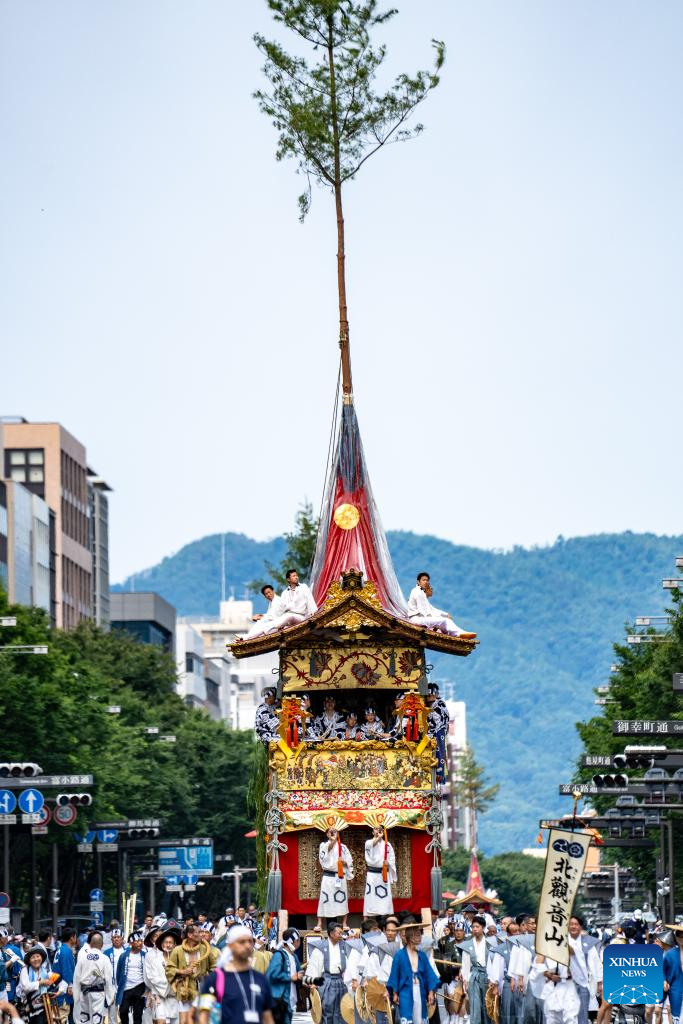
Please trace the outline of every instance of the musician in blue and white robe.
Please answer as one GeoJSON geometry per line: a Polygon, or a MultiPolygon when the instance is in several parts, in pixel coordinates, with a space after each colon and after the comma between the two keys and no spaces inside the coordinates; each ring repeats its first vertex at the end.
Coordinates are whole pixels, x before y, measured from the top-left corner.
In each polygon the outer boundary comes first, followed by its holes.
{"type": "Polygon", "coordinates": [[[318,740],[335,740],[343,738],[346,728],[346,723],[343,715],[336,710],[336,702],[334,696],[328,695],[324,701],[324,708],[323,713],[317,716],[314,721],[313,728],[315,735],[318,740]]]}
{"type": "Polygon", "coordinates": [[[267,687],[262,691],[263,702],[257,707],[255,715],[255,731],[259,740],[264,743],[277,742],[279,738],[279,732],[280,720],[275,711],[276,691],[275,687],[267,687]]]}

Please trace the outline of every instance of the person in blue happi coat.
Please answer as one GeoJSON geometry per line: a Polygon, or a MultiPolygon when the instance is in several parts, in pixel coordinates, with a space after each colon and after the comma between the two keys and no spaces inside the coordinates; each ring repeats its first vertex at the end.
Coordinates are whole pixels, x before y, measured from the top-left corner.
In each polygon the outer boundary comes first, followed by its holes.
{"type": "Polygon", "coordinates": [[[673,924],[664,926],[672,931],[676,944],[673,948],[667,951],[663,958],[664,990],[669,997],[672,1016],[678,1019],[681,1015],[683,1000],[683,924],[673,924]]]}
{"type": "Polygon", "coordinates": [[[76,962],[76,958],[79,948],[78,937],[74,928],[66,927],[62,929],[60,944],[54,960],[53,970],[60,975],[61,980],[67,984],[66,992],[58,997],[57,1003],[61,1007],[68,1007],[68,1017],[73,1018],[73,984],[76,962]]]}
{"type": "Polygon", "coordinates": [[[398,1004],[401,1024],[428,1024],[428,1006],[435,1002],[435,993],[442,983],[432,966],[425,952],[419,948],[422,940],[421,927],[414,918],[408,918],[400,928],[405,931],[405,945],[394,957],[390,974],[386,984],[389,997],[393,1004],[398,1004]]]}

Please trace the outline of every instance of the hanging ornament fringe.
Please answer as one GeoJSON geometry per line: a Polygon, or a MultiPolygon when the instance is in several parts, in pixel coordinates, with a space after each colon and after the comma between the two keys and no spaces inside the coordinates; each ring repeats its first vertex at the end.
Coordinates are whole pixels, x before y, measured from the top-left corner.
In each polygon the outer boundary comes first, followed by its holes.
{"type": "Polygon", "coordinates": [[[434,865],[431,870],[431,908],[440,912],[442,904],[442,872],[440,866],[434,865]]]}

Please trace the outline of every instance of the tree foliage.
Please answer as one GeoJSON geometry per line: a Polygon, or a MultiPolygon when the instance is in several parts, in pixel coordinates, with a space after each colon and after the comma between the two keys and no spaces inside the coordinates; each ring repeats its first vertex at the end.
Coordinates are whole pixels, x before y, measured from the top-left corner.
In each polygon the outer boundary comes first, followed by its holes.
{"type": "Polygon", "coordinates": [[[308,582],[315,552],[319,522],[318,518],[314,516],[312,504],[306,499],[300,506],[296,514],[295,527],[293,531],[284,535],[287,550],[284,557],[277,566],[269,561],[264,562],[268,578],[255,580],[249,585],[251,590],[258,592],[266,583],[273,582],[283,588],[287,585],[286,572],[290,569],[296,569],[302,582],[308,582]]]}
{"type": "MultiPolygon", "coordinates": [[[[625,744],[638,744],[640,740],[612,735],[613,720],[660,720],[683,719],[682,699],[673,691],[672,676],[683,666],[683,594],[673,590],[668,629],[656,631],[665,634],[667,642],[639,644],[618,643],[614,645],[616,671],[610,676],[608,704],[604,705],[601,712],[577,726],[583,745],[582,754],[605,755],[623,752],[625,744]]],[[[654,878],[657,850],[627,849],[619,850],[619,860],[632,866],[644,881],[654,878]]],[[[680,817],[672,814],[676,867],[675,873],[677,899],[683,899],[683,823],[680,817]]],[[[591,798],[591,804],[602,814],[615,803],[615,796],[599,795],[591,798]]],[[[647,738],[644,742],[680,748],[680,739],[659,735],[647,738]]],[[[597,768],[582,768],[579,760],[575,775],[576,781],[590,781],[597,768]]],[[[635,628],[627,623],[626,634],[633,633],[635,628]]],[[[630,772],[634,778],[643,772],[630,772]]]]}
{"type": "MultiPolygon", "coordinates": [[[[455,660],[446,655],[433,654],[434,678],[445,687],[456,679],[455,696],[467,702],[468,736],[478,757],[501,788],[499,797],[479,824],[479,845],[487,854],[529,847],[537,836],[539,819],[557,816],[569,810],[568,798],[558,795],[558,782],[570,782],[581,744],[575,723],[595,714],[593,687],[606,681],[614,642],[622,633],[624,621],[637,611],[660,612],[664,606],[661,582],[673,557],[683,549],[683,538],[627,533],[560,539],[550,546],[494,551],[458,545],[434,536],[392,531],[387,536],[397,575],[406,594],[414,584],[416,570],[433,566],[434,603],[451,611],[462,626],[477,631],[482,644],[470,658],[455,660]]],[[[193,542],[135,579],[135,589],[154,589],[176,605],[181,615],[214,615],[219,591],[220,539],[216,534],[193,542]]],[[[238,534],[226,534],[227,584],[241,593],[245,582],[263,574],[263,561],[278,563],[286,551],[283,537],[260,543],[238,534]]]]}
{"type": "MultiPolygon", "coordinates": [[[[488,858],[479,853],[478,858],[482,878],[485,886],[496,890],[499,899],[503,901],[502,911],[515,914],[525,912],[535,913],[538,905],[544,870],[544,859],[517,852],[508,852],[488,858]]],[[[465,889],[470,861],[470,854],[468,850],[461,848],[454,851],[445,851],[443,858],[443,877],[444,889],[457,893],[465,889]]]]}
{"type": "Polygon", "coordinates": [[[412,113],[438,83],[445,55],[444,43],[433,39],[435,57],[433,70],[399,74],[388,89],[377,89],[377,77],[386,58],[386,47],[373,42],[373,31],[387,24],[398,13],[394,8],[380,11],[376,0],[266,0],[275,20],[293,33],[309,56],[287,52],[280,43],[256,33],[254,41],[265,59],[263,70],[271,88],[254,93],[261,110],[270,118],[279,135],[276,159],[293,158],[309,184],[299,199],[300,216],[303,220],[311,204],[311,179],[334,190],[355,177],[362,165],[388,143],[411,139],[423,130],[422,124],[407,125],[412,113]]]}
{"type": "MultiPolygon", "coordinates": [[[[141,644],[122,631],[105,632],[86,622],[70,633],[50,629],[45,613],[37,609],[9,605],[0,591],[0,615],[16,615],[18,625],[3,630],[4,644],[48,644],[47,656],[0,652],[0,720],[4,721],[2,758],[11,761],[37,761],[48,774],[94,774],[93,807],[81,810],[73,828],[50,827],[49,839],[73,852],[73,832],[86,831],[89,821],[159,816],[164,838],[212,836],[217,852],[229,852],[243,865],[254,859],[253,848],[243,834],[252,827],[245,801],[255,750],[253,734],[234,731],[200,711],[188,708],[176,693],[176,668],[173,658],[155,646],[141,644]],[[147,726],[159,727],[159,733],[176,735],[176,743],[163,743],[144,732],[147,726]],[[122,708],[119,714],[107,713],[113,704],[122,708]]],[[[28,905],[28,835],[18,829],[13,833],[11,873],[14,899],[28,905]]],[[[64,906],[76,899],[86,885],[92,857],[63,857],[67,877],[63,880],[64,906]]],[[[47,877],[47,844],[38,840],[42,876],[47,877]]]]}

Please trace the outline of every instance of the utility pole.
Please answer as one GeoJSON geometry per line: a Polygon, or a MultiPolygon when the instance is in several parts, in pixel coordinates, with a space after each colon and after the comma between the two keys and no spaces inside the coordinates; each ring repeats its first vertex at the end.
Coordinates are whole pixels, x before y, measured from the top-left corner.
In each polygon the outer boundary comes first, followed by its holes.
{"type": "Polygon", "coordinates": [[[615,862],[614,866],[614,887],[613,910],[613,914],[616,921],[621,913],[621,907],[619,891],[619,864],[615,862]]]}
{"type": "Polygon", "coordinates": [[[52,842],[52,891],[51,895],[52,901],[52,929],[53,935],[57,935],[58,919],[59,893],[59,855],[57,842],[52,842]]]}

